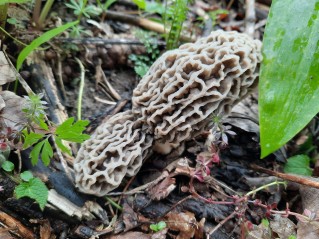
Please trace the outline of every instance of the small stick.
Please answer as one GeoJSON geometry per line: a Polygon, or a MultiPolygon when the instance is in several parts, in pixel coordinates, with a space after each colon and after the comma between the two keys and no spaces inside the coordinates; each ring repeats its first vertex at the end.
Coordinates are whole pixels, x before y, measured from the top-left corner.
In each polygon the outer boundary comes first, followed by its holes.
{"type": "Polygon", "coordinates": [[[261,167],[254,164],[250,166],[252,167],[251,168],[257,171],[268,174],[269,175],[275,176],[282,179],[293,182],[297,183],[311,187],[318,188],[319,190],[319,182],[314,181],[308,178],[301,176],[294,175],[277,172],[261,167]]]}
{"type": "Polygon", "coordinates": [[[67,99],[66,92],[63,81],[62,72],[62,66],[61,57],[59,53],[57,53],[57,72],[58,70],[57,76],[59,84],[61,88],[63,99],[65,100],[67,99]]]}
{"type": "Polygon", "coordinates": [[[246,0],[245,3],[246,3],[245,22],[245,33],[252,37],[254,36],[254,33],[255,27],[254,27],[256,19],[255,8],[255,0],[246,0]]]}
{"type": "MultiPolygon", "coordinates": [[[[128,23],[132,24],[133,25],[139,26],[148,30],[149,30],[163,34],[170,31],[166,27],[165,29],[164,25],[155,22],[144,18],[134,16],[130,16],[130,15],[117,12],[113,11],[106,11],[106,19],[128,23]]],[[[181,35],[180,40],[187,42],[191,42],[195,41],[195,39],[184,35],[181,35]]]]}
{"type": "MultiPolygon", "coordinates": [[[[52,41],[57,42],[64,42],[78,44],[85,44],[104,45],[108,45],[106,44],[113,45],[139,45],[143,46],[144,45],[141,41],[137,40],[129,39],[105,39],[93,37],[89,38],[56,38],[52,41]]],[[[161,46],[165,46],[166,44],[165,42],[161,41],[157,41],[157,44],[161,46]]]]}
{"type": "Polygon", "coordinates": [[[84,87],[85,71],[84,67],[80,60],[77,57],[76,60],[80,67],[81,71],[81,78],[80,82],[78,98],[77,107],[77,114],[78,120],[81,120],[81,114],[82,100],[84,87]]]}

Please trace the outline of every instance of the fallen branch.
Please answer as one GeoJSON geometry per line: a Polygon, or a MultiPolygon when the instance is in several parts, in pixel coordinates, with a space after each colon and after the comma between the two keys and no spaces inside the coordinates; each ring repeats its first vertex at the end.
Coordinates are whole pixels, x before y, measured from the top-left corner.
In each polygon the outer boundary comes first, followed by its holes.
{"type": "MultiPolygon", "coordinates": [[[[148,30],[163,34],[170,31],[169,30],[169,29],[164,27],[164,25],[147,19],[135,16],[125,14],[113,11],[106,11],[106,19],[123,22],[138,26],[148,30]]],[[[181,34],[180,40],[183,41],[187,42],[191,42],[195,41],[195,39],[188,36],[182,35],[181,34]]]]}
{"type": "Polygon", "coordinates": [[[252,166],[251,164],[251,168],[257,171],[268,174],[269,175],[275,176],[282,179],[293,182],[297,183],[311,187],[318,188],[319,190],[319,182],[314,181],[304,176],[300,176],[289,174],[282,173],[273,171],[259,166],[253,164],[252,166]]]}
{"type": "MultiPolygon", "coordinates": [[[[103,45],[139,45],[143,46],[144,45],[141,41],[137,40],[127,39],[105,39],[94,37],[90,37],[92,38],[55,38],[54,41],[55,42],[71,43],[76,44],[84,44],[103,45]]],[[[163,41],[157,41],[157,44],[161,46],[165,46],[167,44],[163,41]]]]}

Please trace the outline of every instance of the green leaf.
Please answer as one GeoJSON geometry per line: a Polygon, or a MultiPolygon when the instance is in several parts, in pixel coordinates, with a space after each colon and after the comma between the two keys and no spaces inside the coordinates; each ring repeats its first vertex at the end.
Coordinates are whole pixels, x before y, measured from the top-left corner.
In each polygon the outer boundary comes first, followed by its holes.
{"type": "Polygon", "coordinates": [[[42,134],[38,134],[33,132],[28,133],[27,130],[24,130],[23,133],[25,137],[24,142],[23,148],[25,149],[31,146],[36,143],[46,135],[42,134]]]}
{"type": "Polygon", "coordinates": [[[7,171],[5,172],[9,172],[13,171],[14,167],[14,164],[10,161],[4,161],[1,166],[3,170],[7,171]]]}
{"type": "Polygon", "coordinates": [[[48,125],[46,123],[44,119],[40,117],[39,120],[39,124],[40,128],[45,129],[43,130],[49,131],[48,125]]]}
{"type": "Polygon", "coordinates": [[[38,159],[40,154],[40,152],[45,142],[45,140],[42,141],[36,144],[30,153],[30,156],[32,165],[36,165],[38,163],[38,159]]]}
{"type": "Polygon", "coordinates": [[[164,227],[165,229],[167,225],[166,224],[164,221],[161,221],[157,223],[157,227],[159,231],[164,229],[164,227]]]}
{"type": "Polygon", "coordinates": [[[158,2],[149,2],[146,4],[145,11],[148,13],[153,13],[151,14],[157,13],[161,15],[164,14],[165,10],[165,9],[164,5],[158,2]]]}
{"type": "Polygon", "coordinates": [[[141,8],[143,11],[146,7],[146,1],[144,0],[132,0],[132,2],[136,4],[140,10],[141,8]]]}
{"type": "Polygon", "coordinates": [[[276,150],[286,143],[308,123],[319,111],[319,76],[318,72],[319,66],[319,36],[318,32],[319,26],[319,0],[311,0],[305,1],[301,5],[299,0],[274,0],[272,3],[264,36],[263,47],[263,61],[259,84],[260,129],[261,145],[261,157],[264,157],[276,150]]]}
{"type": "Polygon", "coordinates": [[[67,29],[79,23],[77,22],[79,21],[73,21],[75,22],[68,23],[61,26],[48,31],[43,34],[39,37],[34,40],[26,47],[21,51],[18,57],[17,61],[17,65],[16,67],[18,71],[19,71],[24,61],[30,53],[42,44],[47,42],[54,37],[63,32],[67,29]]]}
{"type": "Polygon", "coordinates": [[[59,138],[55,138],[55,141],[57,145],[60,149],[62,152],[67,153],[70,155],[72,155],[72,153],[70,149],[64,145],[61,139],[59,138]]]}
{"type": "Polygon", "coordinates": [[[56,134],[58,139],[59,137],[60,139],[78,143],[81,143],[90,138],[90,136],[86,134],[82,134],[86,127],[89,123],[89,121],[85,120],[80,120],[76,122],[73,125],[74,119],[75,118],[71,117],[64,122],[59,126],[56,129],[55,135],[56,134]]]}
{"type": "Polygon", "coordinates": [[[311,176],[312,175],[312,171],[309,166],[310,160],[310,158],[306,155],[297,155],[287,159],[287,162],[284,168],[284,172],[287,173],[291,173],[301,175],[311,176]]]}
{"type": "Polygon", "coordinates": [[[29,197],[35,200],[39,205],[42,210],[43,210],[47,202],[48,196],[48,189],[44,183],[38,178],[32,178],[27,182],[23,182],[18,185],[15,189],[15,194],[18,199],[24,197],[29,197]]]}
{"type": "Polygon", "coordinates": [[[48,166],[50,162],[50,159],[53,155],[53,151],[51,146],[48,140],[48,137],[44,142],[41,154],[41,158],[45,166],[48,166]]]}
{"type": "Polygon", "coordinates": [[[0,0],[0,5],[2,5],[8,3],[16,3],[21,4],[29,1],[31,0],[0,0]]]}
{"type": "Polygon", "coordinates": [[[103,8],[104,11],[108,10],[108,9],[113,3],[117,1],[118,0],[107,0],[104,5],[103,8]]]}
{"type": "Polygon", "coordinates": [[[263,218],[261,222],[262,225],[266,228],[268,228],[270,223],[269,224],[269,220],[265,218],[263,218]]]}
{"type": "Polygon", "coordinates": [[[159,231],[158,230],[158,228],[157,224],[151,224],[150,227],[151,230],[155,232],[159,231]]]}
{"type": "Polygon", "coordinates": [[[21,173],[20,176],[20,177],[22,180],[27,182],[31,180],[30,179],[34,178],[33,174],[29,171],[25,171],[21,173]]]}
{"type": "Polygon", "coordinates": [[[167,225],[166,224],[164,221],[161,221],[155,224],[151,224],[150,226],[150,229],[155,232],[157,232],[164,229],[164,227],[165,229],[167,225]]]}

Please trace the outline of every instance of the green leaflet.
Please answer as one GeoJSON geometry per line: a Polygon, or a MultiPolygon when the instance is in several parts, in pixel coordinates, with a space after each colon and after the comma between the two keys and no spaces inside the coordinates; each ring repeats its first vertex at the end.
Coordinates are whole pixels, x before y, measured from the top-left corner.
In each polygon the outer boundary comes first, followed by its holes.
{"type": "Polygon", "coordinates": [[[318,72],[319,66],[319,36],[318,32],[319,26],[319,0],[313,0],[303,1],[302,4],[297,0],[273,0],[264,36],[263,49],[264,60],[261,69],[259,88],[260,125],[261,149],[261,157],[264,157],[276,150],[286,143],[306,125],[319,111],[319,76],[318,72]]]}
{"type": "Polygon", "coordinates": [[[63,25],[59,27],[53,29],[46,32],[39,37],[34,40],[26,47],[21,51],[18,57],[17,62],[17,67],[16,65],[17,71],[19,71],[22,65],[22,64],[29,54],[42,44],[47,42],[59,34],[78,23],[78,21],[74,21],[63,25]]]}
{"type": "Polygon", "coordinates": [[[292,157],[291,156],[288,160],[287,158],[287,162],[284,168],[284,172],[287,173],[291,173],[301,175],[310,176],[312,175],[312,171],[310,167],[309,168],[310,158],[306,155],[297,155],[292,157]]]}
{"type": "Polygon", "coordinates": [[[22,197],[29,197],[35,200],[39,205],[42,210],[43,210],[47,202],[48,196],[48,189],[44,183],[38,178],[30,178],[28,182],[21,182],[15,189],[15,194],[18,199],[22,197]]]}

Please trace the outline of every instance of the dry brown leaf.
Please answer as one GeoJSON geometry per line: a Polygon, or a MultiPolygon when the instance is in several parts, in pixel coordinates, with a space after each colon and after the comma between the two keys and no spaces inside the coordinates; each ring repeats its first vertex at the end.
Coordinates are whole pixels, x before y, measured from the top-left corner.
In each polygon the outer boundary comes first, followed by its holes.
{"type": "MultiPolygon", "coordinates": [[[[272,231],[277,233],[280,239],[290,238],[288,237],[295,234],[296,225],[287,217],[282,217],[279,215],[275,215],[273,220],[270,220],[270,227],[272,231]]],[[[305,238],[307,237],[303,237],[301,238],[305,238]]]]}
{"type": "Polygon", "coordinates": [[[312,222],[300,222],[300,220],[298,224],[297,237],[299,239],[318,239],[319,237],[319,222],[314,221],[312,222]]]}
{"type": "Polygon", "coordinates": [[[49,220],[45,220],[40,227],[40,239],[51,239],[53,238],[51,234],[51,228],[49,220]]]}
{"type": "Polygon", "coordinates": [[[25,115],[22,111],[25,105],[25,99],[19,96],[18,96],[12,92],[8,91],[2,91],[1,93],[0,91],[0,95],[5,103],[5,107],[1,110],[0,117],[0,122],[1,124],[16,130],[17,130],[21,129],[17,126],[18,123],[23,124],[21,123],[26,123],[26,119],[25,115]]]}
{"type": "MultiPolygon", "coordinates": [[[[307,186],[301,185],[300,188],[300,194],[301,196],[303,209],[314,213],[319,211],[319,205],[318,201],[319,193],[319,189],[313,188],[307,186]]],[[[297,238],[314,239],[315,239],[319,238],[319,222],[305,222],[299,221],[298,224],[297,234],[297,238]]],[[[319,182],[318,178],[311,177],[311,180],[319,182]]],[[[318,218],[318,213],[317,216],[318,218]]]]}
{"type": "Polygon", "coordinates": [[[270,239],[272,238],[271,231],[269,227],[265,227],[262,223],[257,226],[254,226],[253,230],[249,231],[248,235],[247,235],[246,239],[257,239],[255,238],[262,239],[270,239]]]}
{"type": "Polygon", "coordinates": [[[0,211],[0,222],[10,228],[17,233],[23,238],[28,239],[32,239],[36,238],[34,234],[30,229],[23,225],[20,221],[4,212],[0,211]]]}
{"type": "Polygon", "coordinates": [[[136,239],[134,238],[139,239],[151,239],[151,236],[147,234],[145,234],[141,232],[137,232],[131,231],[133,232],[129,232],[123,233],[119,235],[109,237],[109,239],[136,239]]]}
{"type": "Polygon", "coordinates": [[[166,235],[168,231],[168,228],[166,228],[164,229],[159,231],[155,233],[151,236],[151,239],[166,239],[166,235]]]}
{"type": "Polygon", "coordinates": [[[197,239],[203,239],[204,237],[204,231],[205,233],[204,228],[206,219],[204,218],[202,218],[198,224],[197,229],[196,227],[194,238],[197,239]]]}
{"type": "Polygon", "coordinates": [[[3,239],[16,239],[12,236],[11,235],[8,231],[10,229],[6,228],[0,228],[0,238],[3,239]]]}
{"type": "Polygon", "coordinates": [[[7,60],[7,59],[2,51],[0,51],[0,85],[3,85],[9,82],[15,81],[16,77],[15,75],[15,71],[13,70],[11,66],[7,60]]]}
{"type": "Polygon", "coordinates": [[[152,200],[156,200],[158,201],[167,197],[176,187],[176,182],[175,178],[167,177],[157,185],[154,187],[152,187],[147,190],[148,194],[152,200]]]}
{"type": "Polygon", "coordinates": [[[124,203],[123,208],[123,221],[125,225],[125,231],[127,231],[131,229],[136,227],[139,223],[137,212],[136,214],[131,207],[126,203],[124,203]]]}
{"type": "Polygon", "coordinates": [[[198,224],[197,222],[194,214],[190,212],[183,212],[179,213],[175,212],[169,212],[165,217],[165,221],[167,224],[167,228],[174,231],[179,231],[179,234],[176,239],[192,239],[195,234],[196,229],[198,228],[198,224]]]}

